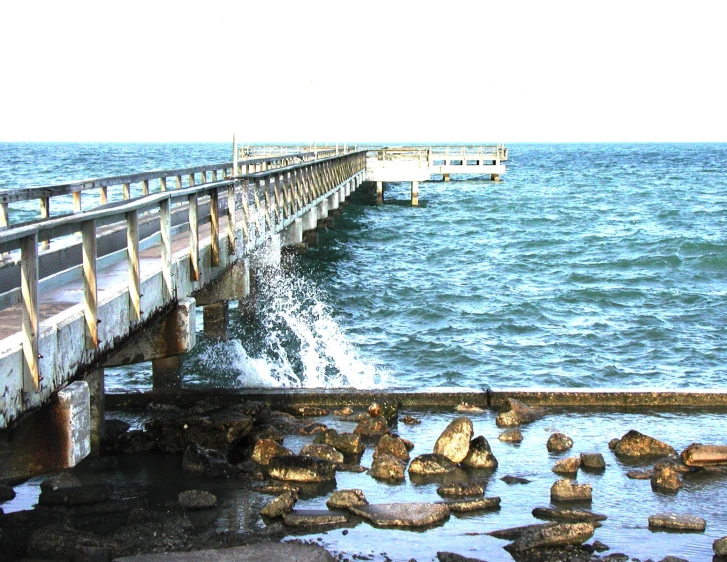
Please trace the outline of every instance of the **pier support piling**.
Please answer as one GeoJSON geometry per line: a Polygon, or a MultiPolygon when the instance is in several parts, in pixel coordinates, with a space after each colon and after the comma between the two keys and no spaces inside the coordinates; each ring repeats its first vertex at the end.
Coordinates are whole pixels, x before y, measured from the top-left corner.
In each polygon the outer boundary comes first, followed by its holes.
{"type": "Polygon", "coordinates": [[[411,206],[419,206],[419,181],[411,181],[411,206]]]}
{"type": "Polygon", "coordinates": [[[105,435],[105,389],[104,368],[97,368],[84,376],[84,381],[88,384],[90,397],[90,454],[97,457],[101,452],[105,435]]]}
{"type": "Polygon", "coordinates": [[[152,360],[152,385],[154,389],[175,388],[182,388],[182,356],[178,355],[152,360]]]}
{"type": "Polygon", "coordinates": [[[376,204],[379,205],[383,204],[383,182],[381,181],[377,181],[376,184],[376,204]]]}
{"type": "Polygon", "coordinates": [[[222,303],[210,304],[203,307],[203,319],[204,333],[206,338],[221,341],[227,341],[229,338],[228,328],[229,322],[229,302],[220,302],[222,303]]]}
{"type": "Polygon", "coordinates": [[[444,182],[450,182],[450,174],[448,173],[444,173],[442,178],[444,182]]]}

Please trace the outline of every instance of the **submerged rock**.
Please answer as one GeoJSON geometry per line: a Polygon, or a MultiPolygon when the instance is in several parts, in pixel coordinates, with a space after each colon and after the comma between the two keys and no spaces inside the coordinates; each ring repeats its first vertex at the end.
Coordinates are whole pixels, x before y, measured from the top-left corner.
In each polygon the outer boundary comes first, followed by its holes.
{"type": "Polygon", "coordinates": [[[344,512],[338,512],[326,510],[293,510],[282,515],[284,523],[287,525],[296,527],[319,526],[333,526],[346,524],[348,520],[348,514],[344,512]]]}
{"type": "Polygon", "coordinates": [[[559,501],[563,502],[568,501],[590,501],[592,498],[592,488],[590,484],[576,484],[567,479],[561,479],[553,484],[551,488],[551,499],[555,501],[559,501]]]}
{"type": "Polygon", "coordinates": [[[594,530],[593,524],[585,522],[577,523],[562,523],[526,532],[505,548],[509,552],[520,552],[537,548],[567,545],[578,545],[588,540],[593,536],[594,530]]]}
{"type": "Polygon", "coordinates": [[[496,423],[498,427],[514,427],[540,419],[544,416],[544,411],[539,408],[533,408],[516,399],[511,398],[507,398],[509,409],[499,414],[496,419],[496,423]]]}
{"type": "Polygon", "coordinates": [[[457,465],[447,458],[441,455],[431,454],[423,454],[414,458],[410,464],[409,469],[409,474],[430,475],[438,475],[450,473],[457,469],[457,465]]]}
{"type": "Polygon", "coordinates": [[[549,520],[570,521],[578,522],[581,521],[599,521],[606,520],[607,516],[589,511],[578,509],[564,509],[540,507],[532,509],[532,515],[537,518],[549,520]]]}
{"type": "Polygon", "coordinates": [[[649,516],[648,523],[650,528],[663,528],[682,531],[700,532],[704,531],[706,527],[706,521],[702,518],[693,515],[670,513],[662,513],[649,516]]]}
{"type": "Polygon", "coordinates": [[[492,453],[487,439],[483,436],[479,436],[469,442],[469,450],[466,456],[461,462],[462,465],[473,468],[497,468],[498,464],[496,457],[492,453]]]}
{"type": "Polygon", "coordinates": [[[297,500],[297,493],[290,491],[285,491],[266,504],[261,511],[261,515],[272,519],[274,518],[281,517],[292,510],[297,500]]]}
{"type": "Polygon", "coordinates": [[[178,500],[181,506],[187,509],[193,510],[200,509],[206,509],[214,507],[217,503],[217,497],[213,494],[209,492],[200,490],[187,490],[178,494],[178,500]]]}
{"type": "Polygon", "coordinates": [[[268,464],[268,470],[270,477],[281,480],[299,482],[321,482],[335,480],[336,465],[330,461],[313,457],[294,455],[292,456],[285,456],[273,457],[268,464]]]}
{"type": "Polygon", "coordinates": [[[421,420],[410,415],[407,415],[402,417],[400,421],[405,424],[408,425],[418,425],[422,423],[421,420]]]}
{"type": "Polygon", "coordinates": [[[519,443],[523,441],[523,437],[522,432],[518,429],[508,429],[498,435],[498,440],[504,442],[519,443]]]}
{"type": "Polygon", "coordinates": [[[352,506],[363,505],[368,505],[368,502],[362,490],[360,489],[352,489],[348,490],[335,490],[325,504],[330,509],[347,509],[352,506]]]}
{"type": "Polygon", "coordinates": [[[626,473],[626,476],[631,479],[640,480],[646,480],[651,478],[654,474],[654,470],[631,470],[626,473]]]}
{"type": "Polygon", "coordinates": [[[436,441],[433,450],[433,454],[444,456],[456,464],[464,460],[468,453],[473,431],[473,425],[469,418],[462,416],[451,421],[436,441]]]}
{"type": "Polygon", "coordinates": [[[455,482],[439,486],[436,491],[440,496],[447,497],[476,497],[484,495],[485,487],[481,482],[469,481],[471,482],[455,482]]]}
{"type": "Polygon", "coordinates": [[[493,509],[499,509],[501,501],[501,497],[494,497],[486,498],[482,498],[453,500],[448,500],[444,502],[452,512],[461,513],[465,513],[475,511],[493,509]]]}
{"type": "Polygon", "coordinates": [[[348,509],[353,513],[369,520],[376,525],[384,527],[425,527],[442,521],[448,518],[450,514],[450,509],[446,504],[440,503],[393,503],[389,504],[377,504],[361,506],[352,506],[348,509]]]}
{"type": "Polygon", "coordinates": [[[546,443],[546,447],[549,452],[562,452],[570,449],[573,445],[572,439],[565,434],[556,432],[556,433],[551,434],[546,443]]]}
{"type": "Polygon", "coordinates": [[[42,491],[38,501],[39,505],[48,506],[55,506],[59,505],[74,506],[94,504],[106,501],[110,499],[112,491],[110,486],[106,485],[84,485],[84,486],[61,488],[52,490],[48,489],[42,491]]]}
{"type": "Polygon", "coordinates": [[[676,451],[670,446],[658,440],[634,430],[629,430],[618,442],[614,447],[614,453],[618,456],[634,457],[651,456],[663,456],[676,455],[676,451]]]}
{"type": "Polygon", "coordinates": [[[309,456],[324,459],[340,465],[344,463],[344,455],[331,446],[323,444],[307,444],[301,449],[300,454],[302,456],[309,456]]]}
{"type": "Polygon", "coordinates": [[[438,562],[485,562],[485,560],[468,557],[463,556],[455,553],[447,552],[437,552],[437,558],[438,562]]]}
{"type": "Polygon", "coordinates": [[[510,475],[503,476],[499,479],[509,485],[516,484],[526,484],[531,482],[531,480],[521,477],[510,475]]]}

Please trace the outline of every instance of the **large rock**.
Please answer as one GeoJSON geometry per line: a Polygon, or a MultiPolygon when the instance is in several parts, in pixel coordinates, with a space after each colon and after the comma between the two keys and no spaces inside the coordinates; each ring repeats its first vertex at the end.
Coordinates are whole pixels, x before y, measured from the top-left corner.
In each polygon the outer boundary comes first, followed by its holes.
{"type": "Polygon", "coordinates": [[[367,473],[374,478],[381,480],[397,481],[401,481],[405,480],[406,461],[390,454],[379,454],[373,461],[371,467],[367,473]]]}
{"type": "Polygon", "coordinates": [[[369,503],[361,489],[351,489],[347,490],[335,490],[325,504],[330,509],[347,509],[352,506],[361,505],[366,505],[369,503]]]}
{"type": "Polygon", "coordinates": [[[670,446],[658,440],[634,430],[629,430],[618,442],[614,447],[614,453],[619,456],[632,457],[676,455],[676,451],[670,446]]]}
{"type": "Polygon", "coordinates": [[[565,434],[558,432],[551,434],[547,441],[546,447],[549,452],[562,452],[570,449],[573,445],[572,439],[565,434]]]}
{"type": "Polygon", "coordinates": [[[456,463],[463,461],[468,453],[473,431],[473,425],[469,418],[463,416],[454,419],[445,429],[436,441],[433,450],[434,454],[441,455],[456,463]]]}
{"type": "Polygon", "coordinates": [[[281,445],[276,440],[264,438],[256,441],[253,448],[250,459],[260,465],[267,466],[271,458],[278,456],[288,456],[293,455],[293,452],[281,445]]]}
{"type": "Polygon", "coordinates": [[[217,497],[213,494],[209,492],[200,490],[186,490],[178,494],[178,500],[181,506],[187,509],[193,510],[204,509],[208,509],[214,507],[217,503],[217,497]]]}
{"type": "Polygon", "coordinates": [[[714,540],[713,547],[714,553],[718,556],[723,556],[727,557],[727,536],[714,540]]]}
{"type": "Polygon", "coordinates": [[[450,473],[457,469],[457,465],[447,458],[441,455],[431,454],[425,454],[415,457],[411,462],[408,470],[410,474],[429,475],[438,475],[450,473]]]}
{"type": "Polygon", "coordinates": [[[193,444],[188,446],[185,450],[182,461],[182,468],[184,472],[199,474],[206,477],[213,478],[222,478],[231,476],[237,472],[235,468],[228,461],[226,456],[221,452],[216,450],[203,447],[197,444],[193,444]]]}
{"type": "Polygon", "coordinates": [[[467,456],[461,461],[461,465],[473,468],[497,468],[498,464],[496,457],[492,453],[487,439],[483,436],[478,436],[470,442],[467,456]]]}
{"type": "Polygon", "coordinates": [[[581,522],[577,523],[562,523],[542,528],[527,532],[505,547],[509,552],[521,552],[537,548],[567,545],[578,545],[583,543],[592,537],[594,532],[594,528],[593,524],[586,522],[581,522]]]}
{"type": "Polygon", "coordinates": [[[589,511],[578,509],[564,509],[540,507],[532,509],[532,515],[537,518],[541,519],[562,521],[579,522],[585,521],[587,522],[607,520],[607,516],[589,511]]]}
{"type": "Polygon", "coordinates": [[[81,486],[81,482],[79,478],[68,472],[63,472],[48,478],[41,483],[40,486],[41,491],[81,486]]]}
{"type": "Polygon", "coordinates": [[[702,518],[693,515],[670,513],[660,513],[649,517],[648,522],[650,528],[662,528],[674,530],[694,532],[703,532],[706,527],[706,521],[702,518]]]}
{"type": "Polygon", "coordinates": [[[600,471],[604,470],[606,466],[605,461],[601,453],[581,453],[580,455],[581,465],[584,469],[594,471],[600,471]]]}
{"type": "Polygon", "coordinates": [[[547,522],[549,523],[534,524],[523,526],[514,527],[487,532],[486,534],[500,539],[513,540],[518,538],[528,533],[541,529],[558,525],[554,522],[547,522]]]}
{"type": "Polygon", "coordinates": [[[390,504],[379,504],[359,506],[353,506],[349,508],[351,512],[364,518],[381,527],[422,527],[432,525],[448,518],[450,514],[450,509],[446,504],[438,503],[392,503],[390,504]]]}
{"type": "Polygon", "coordinates": [[[299,482],[322,482],[334,480],[336,471],[336,465],[332,462],[314,457],[310,457],[295,455],[291,456],[273,457],[268,464],[268,472],[271,477],[279,480],[299,482]]]}
{"type": "Polygon", "coordinates": [[[347,454],[358,455],[362,454],[365,448],[359,435],[352,433],[339,433],[334,429],[329,429],[318,434],[314,440],[314,444],[325,444],[333,447],[345,455],[347,454]]]}
{"type": "Polygon", "coordinates": [[[509,429],[504,431],[498,435],[498,440],[503,441],[501,442],[519,443],[523,441],[523,436],[521,430],[517,429],[509,429]]]}
{"type": "Polygon", "coordinates": [[[551,499],[555,501],[559,501],[563,502],[568,501],[590,501],[592,498],[592,488],[590,484],[576,484],[568,479],[561,479],[553,484],[551,488],[551,499]]]}
{"type": "Polygon", "coordinates": [[[655,469],[651,478],[651,485],[653,490],[659,492],[671,494],[676,494],[683,485],[676,470],[673,466],[666,465],[656,469],[655,469]]]}
{"type": "Polygon", "coordinates": [[[499,414],[496,419],[496,423],[498,427],[514,427],[540,419],[544,416],[544,412],[539,408],[533,408],[516,399],[507,398],[509,409],[499,414]]]}
{"type": "Polygon", "coordinates": [[[331,446],[323,444],[307,444],[301,449],[300,454],[302,456],[308,456],[315,457],[327,460],[339,465],[344,463],[344,455],[331,446]]]}
{"type": "Polygon", "coordinates": [[[260,514],[271,519],[274,518],[281,517],[292,510],[297,500],[297,494],[292,491],[286,491],[276,497],[263,507],[260,514]]]}
{"type": "Polygon", "coordinates": [[[357,434],[366,437],[380,436],[386,433],[388,429],[388,425],[386,420],[381,414],[373,417],[368,417],[360,421],[354,431],[357,434]]]}
{"type": "Polygon", "coordinates": [[[380,439],[373,454],[374,459],[383,454],[392,455],[406,462],[410,460],[409,452],[405,442],[397,436],[387,435],[383,435],[380,439]]]}
{"type": "Polygon", "coordinates": [[[576,474],[581,464],[581,461],[579,457],[569,457],[567,458],[558,460],[553,467],[552,471],[558,474],[576,474]]]}
{"type": "Polygon", "coordinates": [[[6,485],[0,484],[0,503],[3,502],[9,501],[15,498],[16,494],[12,487],[6,485]]]}

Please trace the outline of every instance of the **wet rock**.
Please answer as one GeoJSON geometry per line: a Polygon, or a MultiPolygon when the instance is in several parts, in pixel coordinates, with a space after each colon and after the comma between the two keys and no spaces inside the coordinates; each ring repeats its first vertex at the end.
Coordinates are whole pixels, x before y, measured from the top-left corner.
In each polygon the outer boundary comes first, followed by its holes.
{"type": "Polygon", "coordinates": [[[349,416],[353,414],[353,409],[350,407],[344,407],[338,410],[334,410],[334,415],[339,416],[349,416]]]}
{"type": "Polygon", "coordinates": [[[283,514],[283,520],[286,525],[295,527],[306,526],[330,526],[346,524],[348,520],[348,514],[344,512],[337,512],[326,510],[294,510],[283,514]]]}
{"type": "Polygon", "coordinates": [[[362,505],[368,505],[368,502],[362,490],[360,489],[351,489],[347,490],[335,490],[325,504],[330,509],[347,509],[351,506],[362,505]]]}
{"type": "Polygon", "coordinates": [[[551,499],[555,501],[559,501],[563,502],[568,501],[590,501],[592,498],[592,488],[590,484],[576,484],[567,479],[561,479],[553,484],[551,488],[551,499]]]}
{"type": "Polygon", "coordinates": [[[186,490],[178,494],[178,500],[181,506],[188,510],[208,509],[217,505],[217,497],[213,494],[209,492],[200,490],[186,490]]]}
{"type": "Polygon", "coordinates": [[[515,527],[488,532],[485,534],[498,538],[508,540],[516,539],[527,533],[539,530],[547,527],[551,527],[558,524],[554,522],[548,522],[550,523],[535,524],[515,527]]]}
{"type": "Polygon", "coordinates": [[[477,406],[463,402],[459,404],[455,407],[456,412],[479,413],[485,412],[485,410],[477,406]]]}
{"type": "Polygon", "coordinates": [[[590,511],[578,509],[563,509],[540,507],[532,509],[532,515],[537,518],[541,519],[561,521],[582,522],[589,522],[606,520],[608,516],[596,513],[590,511]]]}
{"type": "Polygon", "coordinates": [[[400,421],[405,424],[408,425],[416,425],[421,424],[421,420],[410,415],[407,415],[402,417],[400,421]]]}
{"type": "Polygon", "coordinates": [[[88,464],[89,468],[95,472],[113,472],[118,470],[118,461],[116,457],[112,456],[108,456],[106,457],[95,457],[88,460],[88,464]]]}
{"type": "Polygon", "coordinates": [[[714,553],[718,556],[727,556],[727,536],[714,540],[713,545],[713,549],[714,553]]]}
{"type": "Polygon", "coordinates": [[[464,460],[468,453],[473,431],[473,426],[470,419],[464,416],[453,419],[448,425],[436,441],[433,450],[433,454],[444,456],[456,464],[464,460]]]}
{"type": "Polygon", "coordinates": [[[654,465],[654,470],[660,470],[665,467],[669,467],[678,473],[684,474],[689,473],[696,471],[700,471],[703,467],[693,467],[683,464],[678,458],[666,457],[658,460],[654,465]]]}
{"type": "Polygon", "coordinates": [[[667,465],[655,470],[651,478],[651,486],[654,491],[665,493],[676,494],[683,485],[674,467],[667,465]]]}
{"type": "Polygon", "coordinates": [[[692,444],[683,451],[680,456],[683,463],[688,466],[698,466],[727,464],[727,446],[704,445],[700,444],[692,444]]]}
{"type": "Polygon", "coordinates": [[[6,485],[0,484],[0,502],[4,502],[9,501],[15,498],[16,494],[12,487],[6,485]]]}
{"type": "Polygon", "coordinates": [[[409,451],[404,440],[403,440],[397,436],[387,435],[383,435],[380,439],[373,454],[374,461],[380,455],[388,454],[398,458],[406,462],[410,461],[409,451]]]}
{"type": "Polygon", "coordinates": [[[431,454],[424,454],[416,457],[412,460],[408,469],[410,474],[429,475],[446,474],[455,471],[458,466],[447,458],[441,455],[431,454]]]}
{"type": "Polygon", "coordinates": [[[388,429],[388,425],[386,420],[383,416],[379,415],[380,416],[370,417],[360,421],[354,431],[354,433],[365,437],[379,436],[384,434],[388,429]]]}
{"type": "Polygon", "coordinates": [[[399,411],[399,405],[397,401],[393,400],[379,400],[380,410],[380,414],[390,423],[397,419],[399,411]]]}
{"type": "Polygon", "coordinates": [[[485,487],[484,483],[473,481],[468,482],[455,482],[441,485],[437,488],[437,492],[440,496],[447,497],[478,497],[484,495],[485,487]]]}
{"type": "Polygon", "coordinates": [[[158,449],[157,442],[147,432],[140,430],[131,430],[120,436],[116,443],[109,447],[110,451],[128,454],[153,451],[158,449]]]}
{"type": "Polygon", "coordinates": [[[442,521],[448,518],[451,512],[447,505],[440,503],[392,503],[390,504],[380,504],[361,506],[353,506],[349,508],[351,512],[364,518],[381,527],[425,527],[442,521]]]}
{"type": "Polygon", "coordinates": [[[312,435],[321,433],[326,431],[329,428],[324,424],[315,422],[303,425],[298,428],[298,433],[302,435],[312,435]]]}
{"type": "Polygon", "coordinates": [[[370,469],[359,464],[351,463],[345,463],[337,466],[337,470],[340,472],[361,473],[365,472],[370,469]]]}
{"type": "Polygon", "coordinates": [[[253,427],[247,437],[247,441],[253,444],[258,441],[264,439],[269,439],[274,441],[277,443],[282,445],[284,440],[284,436],[282,432],[274,426],[267,424],[253,426],[253,427]]]}
{"type": "Polygon", "coordinates": [[[283,456],[273,457],[268,464],[268,470],[270,477],[280,480],[299,482],[321,482],[335,480],[336,465],[329,461],[313,457],[293,455],[294,456],[283,456]]]}
{"type": "Polygon", "coordinates": [[[305,417],[314,417],[325,416],[329,414],[329,410],[317,406],[303,405],[298,406],[292,406],[287,410],[294,415],[305,417]]]}
{"type": "Polygon", "coordinates": [[[629,556],[625,554],[621,553],[613,553],[603,558],[603,562],[629,562],[629,556]]]}
{"type": "Polygon", "coordinates": [[[570,457],[558,460],[555,464],[551,470],[556,473],[561,474],[576,474],[581,464],[581,461],[579,457],[570,457]]]}
{"type": "Polygon", "coordinates": [[[521,477],[511,475],[507,475],[499,479],[509,485],[516,484],[526,484],[531,482],[531,480],[521,477]]]}
{"type": "Polygon", "coordinates": [[[501,501],[501,497],[492,497],[488,498],[463,499],[459,500],[450,500],[443,502],[448,506],[452,512],[461,513],[465,513],[474,511],[494,509],[499,509],[501,501]]]}
{"type": "Polygon", "coordinates": [[[510,429],[506,430],[498,435],[498,440],[505,442],[518,443],[522,442],[523,438],[522,432],[518,429],[510,429]]]}
{"type": "Polygon", "coordinates": [[[300,454],[302,456],[310,456],[328,460],[336,464],[340,465],[344,463],[344,455],[331,446],[323,444],[307,444],[301,449],[300,454]]]}
{"type": "Polygon", "coordinates": [[[626,473],[627,478],[638,480],[646,480],[651,479],[654,474],[654,470],[631,470],[626,473]]]}
{"type": "Polygon", "coordinates": [[[270,494],[279,495],[285,492],[293,492],[297,495],[300,491],[300,488],[298,486],[285,482],[274,482],[276,483],[258,485],[254,486],[253,490],[260,493],[265,493],[270,494]]]}
{"type": "Polygon", "coordinates": [[[652,456],[663,456],[676,455],[676,451],[670,446],[658,440],[634,430],[631,430],[623,436],[615,446],[613,450],[617,456],[635,457],[652,456]]]}
{"type": "Polygon", "coordinates": [[[290,512],[293,508],[297,500],[297,493],[292,491],[285,491],[266,504],[261,511],[261,515],[272,519],[283,516],[283,514],[290,512]]]}
{"type": "Polygon", "coordinates": [[[668,555],[669,556],[667,556],[660,560],[660,562],[691,562],[688,560],[680,557],[668,555]]]}
{"type": "Polygon", "coordinates": [[[463,556],[455,553],[447,552],[437,552],[437,556],[438,562],[485,562],[485,560],[468,557],[463,556]]]}
{"type": "Polygon", "coordinates": [[[702,518],[693,515],[670,513],[662,513],[649,516],[648,523],[650,528],[657,528],[695,532],[701,532],[705,530],[706,526],[706,521],[702,518]]]}
{"type": "Polygon", "coordinates": [[[408,452],[411,452],[415,447],[414,443],[411,441],[407,439],[397,436],[405,446],[408,452]]]}
{"type": "Polygon", "coordinates": [[[216,450],[203,447],[197,444],[189,445],[185,450],[182,461],[182,468],[184,472],[199,474],[206,477],[213,478],[219,478],[228,477],[236,473],[236,469],[228,461],[226,456],[221,452],[216,450]]]}
{"type": "Polygon", "coordinates": [[[406,461],[388,453],[384,453],[377,456],[373,461],[371,467],[367,473],[374,478],[381,480],[402,481],[405,479],[406,461]]]}
{"type": "Polygon", "coordinates": [[[334,429],[329,429],[316,436],[314,440],[314,444],[325,444],[333,447],[344,454],[352,454],[357,455],[362,454],[365,448],[359,435],[352,433],[339,433],[334,429]]]}
{"type": "Polygon", "coordinates": [[[505,547],[508,552],[521,552],[538,548],[567,545],[579,545],[593,537],[594,527],[591,523],[583,522],[578,523],[562,523],[527,532],[505,547]]]}
{"type": "Polygon", "coordinates": [[[69,526],[58,524],[53,524],[33,530],[28,541],[27,552],[28,557],[36,559],[59,560],[83,560],[88,558],[83,557],[84,551],[88,548],[103,548],[103,544],[109,541],[92,533],[77,530],[69,526]]]}
{"type": "Polygon", "coordinates": [[[262,466],[251,460],[247,460],[233,465],[239,474],[257,480],[264,480],[267,478],[267,474],[262,466]]]}
{"type": "Polygon", "coordinates": [[[572,439],[565,434],[556,432],[556,433],[551,434],[546,443],[546,447],[549,452],[562,452],[570,449],[573,445],[572,439]]]}
{"type": "Polygon", "coordinates": [[[55,489],[46,489],[41,492],[38,504],[46,506],[51,506],[62,505],[69,506],[86,505],[98,503],[106,501],[111,497],[111,487],[107,485],[87,485],[83,486],[71,487],[55,489]]]}
{"type": "Polygon", "coordinates": [[[371,404],[368,407],[367,411],[370,417],[377,417],[381,415],[381,406],[377,403],[375,402],[371,404]]]}
{"type": "Polygon", "coordinates": [[[581,467],[587,470],[595,471],[599,471],[604,470],[606,466],[604,458],[601,453],[581,453],[580,456],[581,463],[581,467]]]}
{"type": "Polygon", "coordinates": [[[194,415],[204,415],[220,409],[219,406],[216,406],[204,400],[198,400],[189,410],[190,413],[194,415]]]}
{"type": "Polygon", "coordinates": [[[112,419],[105,419],[105,439],[108,445],[114,445],[120,438],[130,430],[130,424],[122,420],[112,418],[112,419]]]}
{"type": "Polygon", "coordinates": [[[593,549],[598,552],[603,552],[609,550],[611,548],[599,540],[595,540],[592,544],[593,549]]]}
{"type": "Polygon", "coordinates": [[[614,438],[609,441],[608,446],[610,450],[614,450],[620,441],[620,439],[616,438],[614,438]]]}
{"type": "Polygon", "coordinates": [[[498,464],[496,457],[492,454],[490,446],[487,440],[484,436],[479,436],[470,441],[468,453],[461,462],[462,465],[473,468],[497,468],[498,464]]]}
{"type": "Polygon", "coordinates": [[[539,408],[533,408],[516,399],[507,398],[509,409],[499,414],[496,419],[496,423],[498,427],[514,427],[540,419],[544,416],[544,412],[539,408]]]}

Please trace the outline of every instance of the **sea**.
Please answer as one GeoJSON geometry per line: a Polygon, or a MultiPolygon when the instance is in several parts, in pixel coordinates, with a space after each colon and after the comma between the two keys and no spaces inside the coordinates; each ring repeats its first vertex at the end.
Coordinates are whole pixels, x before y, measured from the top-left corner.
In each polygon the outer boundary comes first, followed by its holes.
{"type": "MultiPolygon", "coordinates": [[[[720,389],[727,380],[727,144],[654,144],[510,144],[507,172],[498,183],[485,176],[453,175],[450,183],[435,179],[420,185],[420,206],[410,206],[409,183],[386,183],[383,206],[359,189],[332,226],[320,232],[318,245],[288,260],[280,270],[259,272],[262,290],[254,311],[232,302],[229,341],[206,340],[199,316],[199,345],[184,361],[185,386],[408,388],[609,388],[720,389]]],[[[0,190],[232,160],[230,144],[134,144],[0,143],[0,190]]],[[[143,364],[107,372],[107,390],[144,390],[150,387],[150,365],[143,364]]],[[[38,213],[35,204],[11,204],[11,220],[26,220],[38,213]]],[[[71,210],[71,201],[53,200],[52,214],[71,210]]],[[[86,194],[83,207],[94,205],[95,194],[86,194]]]]}

